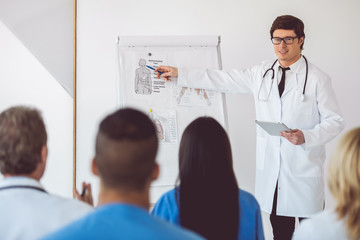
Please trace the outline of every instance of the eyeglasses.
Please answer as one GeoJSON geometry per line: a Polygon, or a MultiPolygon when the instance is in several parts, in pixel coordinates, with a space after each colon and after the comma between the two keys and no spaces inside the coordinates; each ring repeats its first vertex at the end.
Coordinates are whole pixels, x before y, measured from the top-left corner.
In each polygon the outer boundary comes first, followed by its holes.
{"type": "Polygon", "coordinates": [[[275,45],[277,45],[281,44],[282,39],[283,40],[285,44],[291,44],[293,43],[295,38],[299,38],[296,36],[294,37],[287,37],[283,38],[275,37],[271,38],[272,43],[275,45]]]}

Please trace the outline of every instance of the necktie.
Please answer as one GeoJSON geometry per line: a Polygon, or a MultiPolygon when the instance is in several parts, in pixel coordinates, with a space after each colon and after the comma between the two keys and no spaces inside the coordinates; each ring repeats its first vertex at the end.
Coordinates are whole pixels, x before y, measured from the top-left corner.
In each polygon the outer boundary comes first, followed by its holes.
{"type": "Polygon", "coordinates": [[[291,70],[290,69],[289,67],[285,68],[284,68],[280,66],[280,67],[282,70],[282,74],[280,82],[278,86],[279,92],[280,97],[281,97],[284,90],[285,84],[285,74],[287,70],[291,70]]]}

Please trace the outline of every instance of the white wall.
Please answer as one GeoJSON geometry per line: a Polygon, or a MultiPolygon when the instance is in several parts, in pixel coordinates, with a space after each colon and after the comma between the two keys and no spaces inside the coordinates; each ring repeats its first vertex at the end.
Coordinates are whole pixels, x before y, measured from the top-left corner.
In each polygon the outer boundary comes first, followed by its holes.
{"type": "Polygon", "coordinates": [[[0,100],[0,112],[14,105],[23,105],[35,107],[41,110],[47,130],[48,136],[48,144],[49,152],[46,172],[41,182],[49,192],[58,194],[63,196],[72,197],[72,165],[73,161],[72,150],[72,142],[73,132],[72,121],[73,117],[72,108],[72,99],[65,90],[52,76],[43,66],[24,46],[4,24],[0,21],[0,100]]]}
{"type": "MultiPolygon", "coordinates": [[[[358,42],[360,38],[360,16],[359,12],[360,4],[358,0],[331,1],[325,0],[306,0],[300,1],[278,0],[273,1],[261,0],[246,1],[230,0],[162,0],[144,1],[108,0],[104,1],[90,0],[78,0],[78,93],[77,154],[79,179],[89,179],[96,182],[89,171],[89,162],[93,155],[95,133],[99,121],[116,107],[116,82],[117,78],[115,38],[119,35],[222,35],[222,56],[224,69],[245,68],[256,64],[263,60],[276,58],[270,41],[269,30],[273,20],[279,15],[292,14],[304,20],[306,37],[303,54],[307,56],[308,60],[317,65],[332,77],[335,91],[346,122],[346,130],[360,124],[360,112],[356,106],[360,101],[360,78],[357,70],[360,65],[360,48],[358,42]]],[[[255,114],[252,96],[246,95],[227,95],[230,136],[233,147],[235,169],[240,187],[253,193],[255,177],[255,114]]],[[[334,140],[327,145],[329,156],[337,140],[334,140]]],[[[267,231],[267,238],[272,238],[267,231]]]]}

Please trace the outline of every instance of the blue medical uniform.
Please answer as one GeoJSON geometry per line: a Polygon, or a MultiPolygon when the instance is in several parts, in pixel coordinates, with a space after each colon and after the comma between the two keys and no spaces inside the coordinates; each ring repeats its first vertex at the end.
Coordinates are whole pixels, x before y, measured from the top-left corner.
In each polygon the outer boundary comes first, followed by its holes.
{"type": "Polygon", "coordinates": [[[51,240],[64,239],[68,240],[77,239],[85,239],[89,240],[96,239],[104,239],[108,240],[115,239],[147,239],[166,240],[170,239],[179,240],[189,239],[194,240],[204,239],[189,231],[180,228],[150,215],[146,210],[136,206],[127,204],[114,203],[101,206],[92,213],[81,219],[67,226],[44,238],[44,240],[51,240]]]}
{"type": "MultiPolygon", "coordinates": [[[[242,190],[239,190],[239,225],[238,240],[252,240],[250,239],[258,240],[263,240],[264,238],[263,228],[262,224],[261,211],[258,203],[252,194],[242,190]]],[[[180,221],[179,212],[178,206],[175,197],[175,189],[173,189],[164,194],[155,205],[151,215],[157,216],[170,222],[176,225],[181,225],[180,221]]],[[[220,206],[213,206],[216,207],[222,207],[220,206]]]]}

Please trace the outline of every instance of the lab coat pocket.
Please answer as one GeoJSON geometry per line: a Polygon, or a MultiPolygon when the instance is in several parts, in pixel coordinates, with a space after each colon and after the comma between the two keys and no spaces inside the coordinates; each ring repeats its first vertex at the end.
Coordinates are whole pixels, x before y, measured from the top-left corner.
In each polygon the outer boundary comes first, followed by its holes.
{"type": "Polygon", "coordinates": [[[312,104],[311,104],[307,101],[297,101],[295,105],[293,110],[296,115],[303,115],[305,116],[312,115],[312,104]]]}
{"type": "Polygon", "coordinates": [[[304,101],[305,102],[298,101],[295,105],[292,112],[293,112],[293,123],[295,128],[304,129],[309,129],[313,127],[314,122],[313,105],[308,102],[304,101]]]}
{"type": "Polygon", "coordinates": [[[264,169],[265,158],[267,145],[267,139],[268,138],[259,136],[257,137],[256,154],[256,165],[257,169],[261,170],[264,169]]]}

